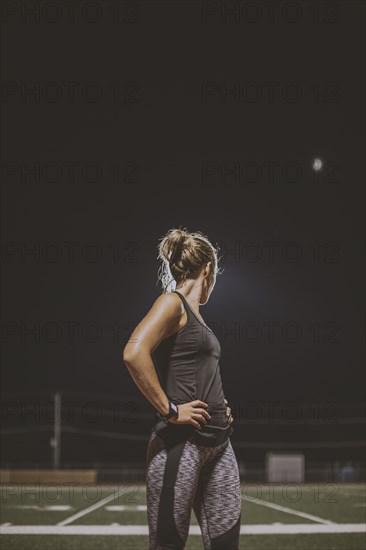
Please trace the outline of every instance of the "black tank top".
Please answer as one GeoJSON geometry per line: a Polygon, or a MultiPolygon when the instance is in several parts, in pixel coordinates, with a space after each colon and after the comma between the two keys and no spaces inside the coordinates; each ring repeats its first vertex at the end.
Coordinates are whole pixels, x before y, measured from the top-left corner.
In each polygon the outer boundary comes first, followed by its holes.
{"type": "Polygon", "coordinates": [[[215,335],[197,316],[183,295],[179,291],[174,291],[180,298],[184,304],[187,316],[187,322],[181,330],[162,341],[158,347],[152,353],[152,357],[162,388],[170,400],[178,404],[185,403],[198,399],[208,404],[207,411],[211,416],[206,425],[201,421],[202,430],[188,424],[184,425],[169,423],[167,424],[156,415],[154,429],[159,435],[167,440],[172,441],[179,436],[205,446],[215,446],[223,443],[231,434],[234,426],[228,425],[224,400],[224,393],[221,379],[219,361],[221,353],[220,343],[215,335]]]}

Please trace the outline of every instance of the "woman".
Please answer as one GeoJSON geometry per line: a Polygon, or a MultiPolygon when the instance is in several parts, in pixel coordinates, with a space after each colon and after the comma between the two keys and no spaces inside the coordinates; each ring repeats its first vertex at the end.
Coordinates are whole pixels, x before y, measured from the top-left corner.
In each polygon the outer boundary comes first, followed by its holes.
{"type": "Polygon", "coordinates": [[[192,507],[200,526],[205,550],[237,550],[239,545],[241,510],[240,480],[238,466],[230,439],[233,419],[223,392],[219,363],[221,349],[217,338],[204,322],[199,312],[199,304],[207,303],[219,273],[217,251],[205,235],[199,232],[190,234],[184,229],[171,229],[159,243],[159,258],[162,262],[158,275],[163,285],[163,294],[158,297],[148,313],[132,333],[123,353],[123,359],[138,387],[157,411],[147,447],[147,474],[146,478],[149,537],[149,550],[171,550],[184,548],[188,535],[192,507]],[[166,291],[174,280],[177,288],[172,292],[166,291]]]}

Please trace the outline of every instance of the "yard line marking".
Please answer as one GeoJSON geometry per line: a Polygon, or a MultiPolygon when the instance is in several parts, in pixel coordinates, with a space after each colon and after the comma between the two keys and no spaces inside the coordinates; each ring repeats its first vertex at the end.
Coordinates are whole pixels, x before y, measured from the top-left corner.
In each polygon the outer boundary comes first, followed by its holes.
{"type": "Polygon", "coordinates": [[[40,507],[40,510],[49,511],[64,511],[73,509],[73,507],[69,505],[50,505],[48,506],[40,507]]]}
{"type": "Polygon", "coordinates": [[[39,509],[39,505],[10,505],[7,507],[11,508],[26,509],[32,509],[37,510],[39,509]]]}
{"type": "Polygon", "coordinates": [[[114,512],[127,511],[147,511],[147,505],[113,505],[111,506],[107,506],[106,505],[105,510],[114,512]]]}
{"type": "Polygon", "coordinates": [[[88,514],[104,505],[120,495],[124,491],[117,491],[117,494],[114,492],[90,506],[85,509],[81,510],[72,516],[56,524],[59,526],[64,526],[85,515],[88,514]]]}
{"type": "MultiPolygon", "coordinates": [[[[84,525],[64,526],[52,525],[20,525],[18,526],[0,526],[0,534],[5,535],[95,535],[111,536],[115,535],[119,536],[124,535],[139,535],[148,536],[148,525],[84,525]]],[[[340,533],[364,533],[366,529],[366,524],[338,524],[334,523],[330,525],[318,524],[295,524],[279,525],[267,524],[241,525],[240,532],[241,535],[248,535],[252,534],[261,535],[286,534],[317,534],[340,533]]],[[[199,525],[191,525],[189,531],[189,535],[201,535],[201,531],[199,525]]]]}
{"type": "Polygon", "coordinates": [[[35,505],[13,505],[9,506],[9,507],[21,509],[35,509],[39,511],[62,511],[69,510],[73,509],[73,507],[69,505],[51,505],[47,506],[35,505]]]}
{"type": "Polygon", "coordinates": [[[243,499],[251,503],[265,506],[290,514],[305,518],[323,524],[334,524],[334,522],[309,514],[302,512],[286,507],[265,501],[257,498],[255,499],[251,499],[247,497],[243,497],[243,499]]]}

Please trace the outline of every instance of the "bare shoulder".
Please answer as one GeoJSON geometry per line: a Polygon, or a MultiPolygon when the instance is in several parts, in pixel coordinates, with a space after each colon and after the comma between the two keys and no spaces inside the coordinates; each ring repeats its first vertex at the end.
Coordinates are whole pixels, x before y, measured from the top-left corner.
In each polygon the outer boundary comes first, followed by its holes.
{"type": "Polygon", "coordinates": [[[154,310],[158,313],[164,317],[168,319],[176,319],[180,317],[184,310],[182,302],[178,295],[172,292],[168,292],[158,296],[152,306],[150,311],[154,310]]]}
{"type": "Polygon", "coordinates": [[[159,295],[156,299],[154,303],[161,302],[159,303],[164,303],[168,305],[171,304],[171,305],[178,304],[178,305],[182,303],[182,302],[177,293],[171,292],[167,292],[159,295]]]}
{"type": "Polygon", "coordinates": [[[179,330],[180,321],[183,313],[184,313],[184,308],[180,299],[175,293],[165,293],[158,296],[155,300],[150,309],[140,324],[140,334],[145,333],[153,344],[154,346],[163,339],[168,337],[175,333],[179,330]]]}
{"type": "Polygon", "coordinates": [[[159,345],[162,340],[172,335],[178,331],[180,322],[184,308],[182,310],[182,303],[179,297],[174,293],[164,293],[157,297],[147,313],[131,334],[129,342],[126,347],[125,356],[132,356],[143,348],[151,352],[159,345]]]}
{"type": "Polygon", "coordinates": [[[169,337],[176,333],[180,330],[182,317],[185,311],[182,301],[176,293],[169,292],[161,294],[157,297],[143,321],[146,327],[147,327],[154,332],[156,338],[154,344],[157,342],[161,342],[161,340],[169,337]]]}

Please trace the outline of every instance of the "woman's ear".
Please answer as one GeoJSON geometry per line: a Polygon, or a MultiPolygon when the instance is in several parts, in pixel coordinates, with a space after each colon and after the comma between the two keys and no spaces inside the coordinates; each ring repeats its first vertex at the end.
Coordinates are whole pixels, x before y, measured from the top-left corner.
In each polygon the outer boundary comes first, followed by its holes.
{"type": "Polygon", "coordinates": [[[210,261],[206,263],[205,270],[205,281],[206,283],[208,288],[210,288],[212,284],[213,280],[213,273],[212,262],[210,261]]]}

